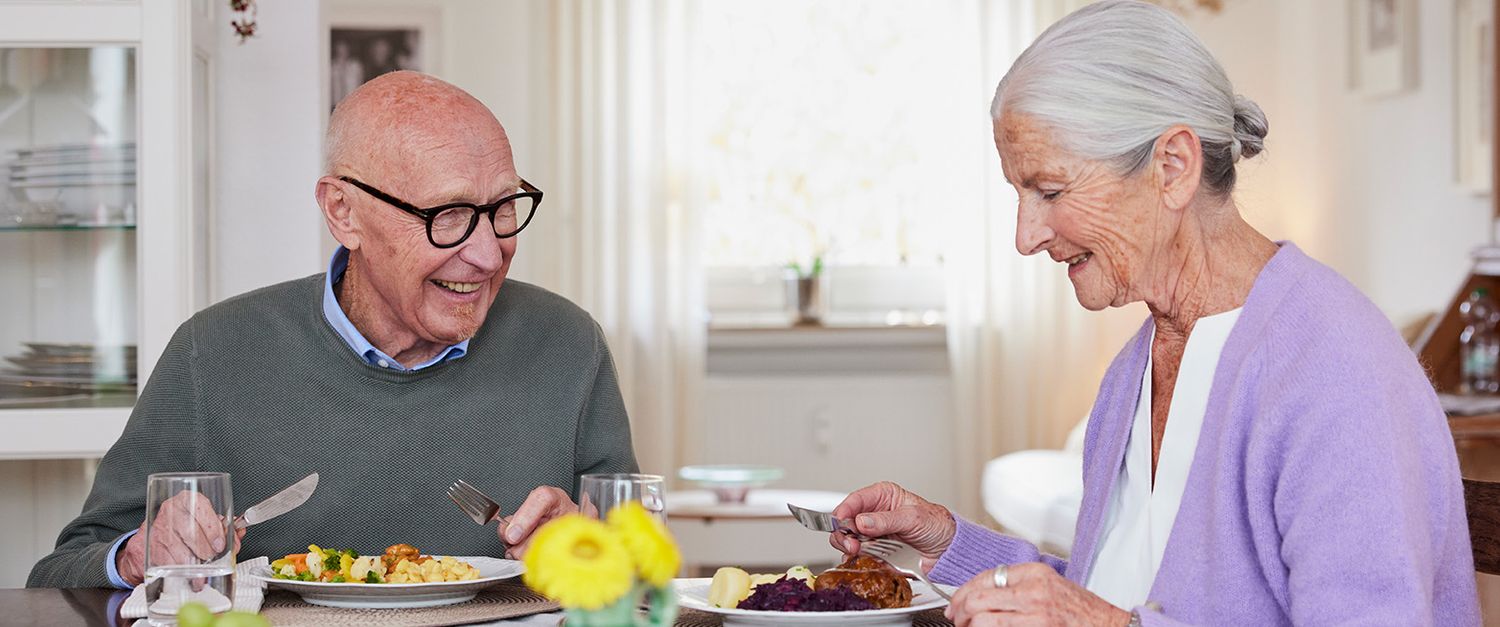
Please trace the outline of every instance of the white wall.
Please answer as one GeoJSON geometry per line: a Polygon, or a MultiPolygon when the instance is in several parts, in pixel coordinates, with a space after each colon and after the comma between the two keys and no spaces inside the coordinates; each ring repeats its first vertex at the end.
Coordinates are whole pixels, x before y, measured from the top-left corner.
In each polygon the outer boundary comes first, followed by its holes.
{"type": "Polygon", "coordinates": [[[1347,78],[1348,6],[1342,1],[1258,0],[1230,2],[1219,15],[1197,15],[1189,20],[1226,69],[1237,90],[1261,104],[1271,124],[1267,152],[1243,169],[1239,200],[1248,219],[1272,238],[1291,240],[1356,283],[1398,326],[1444,305],[1469,270],[1469,250],[1491,240],[1490,200],[1461,188],[1456,182],[1454,127],[1454,1],[1424,0],[1416,1],[1419,69],[1415,90],[1375,100],[1350,90],[1347,78]]]}
{"type": "Polygon", "coordinates": [[[230,18],[227,3],[220,3],[218,23],[225,25],[216,50],[214,209],[212,228],[213,297],[215,301],[264,286],[318,272],[323,268],[322,234],[326,231],[314,200],[314,184],[321,171],[323,68],[320,0],[261,0],[258,4],[258,35],[241,45],[227,31],[230,18]]]}

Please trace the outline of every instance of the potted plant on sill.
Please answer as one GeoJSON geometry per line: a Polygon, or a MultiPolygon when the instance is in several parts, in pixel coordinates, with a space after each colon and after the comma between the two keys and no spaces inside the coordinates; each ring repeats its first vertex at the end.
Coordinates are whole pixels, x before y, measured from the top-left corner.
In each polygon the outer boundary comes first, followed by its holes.
{"type": "Polygon", "coordinates": [[[820,253],[814,255],[804,268],[803,264],[796,261],[788,263],[784,271],[784,276],[787,304],[795,311],[794,324],[801,325],[820,324],[822,314],[822,299],[820,281],[823,269],[823,257],[820,253]]]}

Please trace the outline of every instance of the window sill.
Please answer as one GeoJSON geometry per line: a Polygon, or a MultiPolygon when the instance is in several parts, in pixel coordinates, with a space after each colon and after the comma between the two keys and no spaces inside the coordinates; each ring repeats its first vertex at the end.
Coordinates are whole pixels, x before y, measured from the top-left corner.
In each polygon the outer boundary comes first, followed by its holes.
{"type": "Polygon", "coordinates": [[[947,374],[946,327],[939,325],[809,325],[783,326],[715,326],[710,328],[707,337],[707,370],[709,374],[828,375],[870,373],[905,374],[947,374]]]}

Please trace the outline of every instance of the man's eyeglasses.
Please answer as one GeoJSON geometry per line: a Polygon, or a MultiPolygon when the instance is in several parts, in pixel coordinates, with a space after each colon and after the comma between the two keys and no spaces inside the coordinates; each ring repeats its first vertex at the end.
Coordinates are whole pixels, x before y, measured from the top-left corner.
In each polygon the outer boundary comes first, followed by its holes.
{"type": "Polygon", "coordinates": [[[451,248],[464,242],[473,232],[481,215],[489,214],[496,238],[508,238],[514,236],[528,225],[543,196],[543,192],[522,179],[520,183],[520,192],[508,195],[492,203],[481,205],[469,203],[452,203],[430,208],[419,208],[351,177],[340,175],[339,180],[352,184],[375,198],[422,219],[425,223],[428,240],[436,248],[451,248]]]}

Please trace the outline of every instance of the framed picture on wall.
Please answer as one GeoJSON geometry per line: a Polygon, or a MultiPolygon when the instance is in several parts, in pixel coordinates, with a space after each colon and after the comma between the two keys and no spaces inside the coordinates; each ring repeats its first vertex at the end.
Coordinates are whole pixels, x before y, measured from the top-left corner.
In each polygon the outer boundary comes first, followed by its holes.
{"type": "Polygon", "coordinates": [[[1415,86],[1417,78],[1417,34],[1414,0],[1349,0],[1349,79],[1351,88],[1370,97],[1383,97],[1408,91],[1415,86]]]}
{"type": "Polygon", "coordinates": [[[1456,0],[1455,15],[1455,137],[1457,180],[1464,187],[1480,194],[1489,193],[1493,184],[1493,160],[1495,73],[1494,5],[1492,0],[1456,0]]]}
{"type": "Polygon", "coordinates": [[[327,31],[327,85],[328,107],[330,111],[349,93],[368,80],[385,73],[397,70],[415,70],[434,74],[439,73],[437,47],[440,37],[441,11],[439,7],[398,7],[367,3],[352,3],[340,2],[329,5],[327,31]]]}

